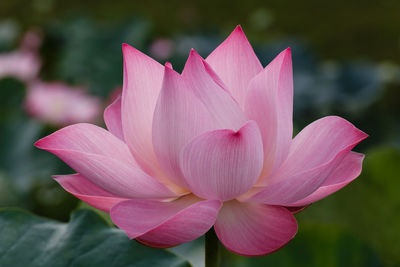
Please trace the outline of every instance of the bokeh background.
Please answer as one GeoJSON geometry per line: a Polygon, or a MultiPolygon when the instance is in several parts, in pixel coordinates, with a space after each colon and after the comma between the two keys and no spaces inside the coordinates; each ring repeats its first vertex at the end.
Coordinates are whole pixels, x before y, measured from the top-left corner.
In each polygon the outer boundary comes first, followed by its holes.
{"type": "MultiPolygon", "coordinates": [[[[246,258],[223,251],[222,266],[400,266],[400,11],[400,2],[395,0],[369,1],[342,0],[334,1],[291,1],[287,0],[273,1],[250,0],[246,1],[123,1],[0,0],[0,207],[20,207],[38,215],[66,222],[73,210],[89,207],[68,194],[49,177],[53,174],[72,173],[70,169],[53,155],[32,147],[36,140],[67,124],[80,121],[89,121],[103,126],[102,110],[119,92],[122,82],[122,65],[121,44],[126,42],[162,62],[171,61],[175,69],[181,70],[191,47],[205,57],[240,23],[264,66],[284,48],[291,46],[294,60],[294,123],[297,130],[323,115],[341,115],[371,136],[354,149],[366,154],[363,171],[360,177],[344,189],[304,210],[296,216],[299,222],[299,234],[290,244],[275,254],[259,258],[246,258]]],[[[189,258],[194,265],[201,266],[203,249],[201,239],[172,250],[177,253],[189,258]]]]}

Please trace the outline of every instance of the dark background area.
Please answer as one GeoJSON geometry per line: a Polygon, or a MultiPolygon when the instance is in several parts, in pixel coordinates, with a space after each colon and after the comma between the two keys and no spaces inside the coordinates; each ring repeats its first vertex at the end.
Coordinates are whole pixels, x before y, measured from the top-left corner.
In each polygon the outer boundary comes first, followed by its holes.
{"type": "Polygon", "coordinates": [[[0,16],[18,20],[25,27],[47,24],[51,20],[60,20],[79,14],[89,16],[98,22],[107,25],[114,25],[138,17],[143,17],[151,21],[155,36],[170,36],[184,32],[208,32],[225,33],[231,31],[238,23],[244,27],[249,38],[254,41],[263,41],[278,38],[298,38],[308,43],[311,49],[315,49],[319,55],[325,59],[346,59],[350,57],[358,59],[387,60],[400,62],[400,42],[399,38],[400,24],[399,11],[400,3],[395,0],[371,1],[348,1],[344,0],[332,1],[319,1],[315,0],[299,1],[286,0],[278,1],[270,1],[250,0],[245,2],[224,0],[218,1],[135,1],[123,0],[110,2],[106,1],[91,1],[23,0],[17,1],[5,0],[0,2],[0,16]]]}

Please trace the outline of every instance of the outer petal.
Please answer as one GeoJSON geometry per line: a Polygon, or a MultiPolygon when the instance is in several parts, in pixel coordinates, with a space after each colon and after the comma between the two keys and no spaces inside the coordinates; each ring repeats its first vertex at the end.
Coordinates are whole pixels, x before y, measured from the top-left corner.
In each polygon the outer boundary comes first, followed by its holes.
{"type": "Polygon", "coordinates": [[[123,45],[124,65],[124,79],[122,99],[122,123],[125,140],[137,161],[144,170],[151,175],[157,178],[161,176],[159,165],[153,150],[152,139],[152,125],[153,115],[157,100],[161,87],[163,76],[163,66],[134,48],[126,44],[123,45]]]}
{"type": "Polygon", "coordinates": [[[77,124],[62,129],[38,141],[35,145],[40,148],[48,151],[59,157],[74,169],[95,184],[112,193],[121,197],[137,197],[158,198],[171,197],[176,196],[172,192],[163,185],[145,173],[137,166],[126,145],[120,140],[107,131],[99,127],[88,124],[77,124]]]}
{"type": "Polygon", "coordinates": [[[362,166],[362,162],[364,158],[364,155],[359,153],[353,152],[349,152],[340,164],[330,175],[321,186],[314,192],[310,195],[305,198],[293,203],[286,205],[294,207],[299,206],[304,206],[320,200],[333,193],[339,190],[351,182],[359,176],[361,172],[362,166]]]}
{"type": "Polygon", "coordinates": [[[295,218],[286,208],[275,206],[270,206],[262,204],[248,203],[240,203],[234,200],[229,202],[224,203],[223,207],[220,212],[214,227],[217,235],[226,248],[235,253],[246,256],[259,256],[271,253],[279,249],[288,243],[295,235],[297,231],[297,223],[295,218]]]}
{"type": "Polygon", "coordinates": [[[243,196],[239,198],[242,201],[258,202],[273,205],[279,205],[286,206],[290,203],[295,202],[307,196],[319,188],[335,168],[339,165],[342,160],[349,152],[348,151],[344,151],[328,163],[319,167],[292,175],[280,181],[268,185],[264,188],[253,188],[252,192],[253,196],[249,199],[243,196]],[[259,192],[255,194],[254,192],[259,192]]]}
{"type": "Polygon", "coordinates": [[[106,108],[104,112],[104,120],[108,130],[114,135],[120,139],[124,141],[122,125],[121,110],[121,97],[118,97],[115,101],[106,108]]]}
{"type": "Polygon", "coordinates": [[[245,111],[249,118],[256,121],[260,128],[263,137],[264,157],[264,163],[263,172],[259,184],[264,185],[269,174],[273,172],[285,159],[287,155],[292,137],[293,82],[291,54],[290,47],[282,52],[261,72],[251,80],[248,93],[246,100],[245,111]]]}
{"type": "Polygon", "coordinates": [[[255,122],[250,121],[237,132],[230,130],[218,130],[205,133],[197,137],[184,148],[181,155],[181,169],[192,192],[200,197],[208,199],[217,199],[224,201],[232,199],[248,191],[254,184],[257,180],[262,168],[263,156],[261,136],[258,127],[255,122]]]}
{"type": "MultiPolygon", "coordinates": [[[[278,172],[278,174],[285,175],[296,173],[300,171],[314,168],[325,164],[331,160],[342,151],[350,151],[353,147],[364,139],[369,136],[352,125],[351,123],[340,117],[334,116],[329,116],[320,119],[312,123],[306,127],[294,138],[289,151],[288,157],[278,172]]],[[[279,180],[285,177],[275,177],[279,180]]]]}
{"type": "Polygon", "coordinates": [[[238,102],[241,107],[244,107],[245,99],[247,94],[248,84],[253,77],[262,70],[262,66],[254,52],[241,27],[237,25],[237,27],[228,38],[207,57],[206,60],[211,66],[226,85],[227,85],[233,96],[238,102]]]}
{"type": "Polygon", "coordinates": [[[41,139],[35,143],[35,146],[47,150],[63,150],[78,151],[90,154],[95,154],[109,157],[116,160],[120,160],[131,164],[137,166],[137,164],[131,155],[128,148],[125,143],[124,143],[109,132],[102,128],[91,124],[83,123],[78,123],[80,124],[71,125],[61,129],[46,137],[41,139]]]}
{"type": "Polygon", "coordinates": [[[162,168],[167,174],[170,180],[183,187],[186,188],[187,186],[179,167],[179,158],[181,149],[194,137],[206,131],[217,128],[217,124],[200,100],[195,95],[191,89],[187,85],[180,75],[166,66],[162,89],[155,111],[153,122],[153,140],[155,152],[162,168]]]}
{"type": "Polygon", "coordinates": [[[129,200],[118,204],[111,209],[111,218],[116,225],[125,231],[130,238],[135,238],[140,242],[153,247],[169,247],[193,240],[199,237],[208,231],[215,222],[217,216],[222,203],[216,200],[202,200],[190,195],[171,202],[164,202],[140,200],[129,200]]]}
{"type": "Polygon", "coordinates": [[[189,57],[187,61],[182,75],[188,85],[194,93],[197,96],[217,122],[220,128],[227,129],[238,130],[247,120],[243,112],[237,103],[225,88],[222,82],[219,78],[202,58],[192,49],[189,57]]]}
{"type": "Polygon", "coordinates": [[[61,175],[53,177],[65,190],[90,205],[96,208],[106,212],[110,212],[111,207],[120,202],[128,199],[124,198],[121,198],[104,190],[87,179],[80,174],[74,174],[70,175],[61,175]]]}
{"type": "Polygon", "coordinates": [[[335,170],[355,145],[367,137],[367,135],[342,118],[333,116],[323,118],[314,122],[301,131],[293,141],[287,160],[283,163],[281,167],[269,180],[269,185],[264,189],[252,196],[250,201],[260,202],[272,205],[284,205],[295,202],[307,196],[319,188],[324,181],[330,176],[332,171],[335,170]]]}

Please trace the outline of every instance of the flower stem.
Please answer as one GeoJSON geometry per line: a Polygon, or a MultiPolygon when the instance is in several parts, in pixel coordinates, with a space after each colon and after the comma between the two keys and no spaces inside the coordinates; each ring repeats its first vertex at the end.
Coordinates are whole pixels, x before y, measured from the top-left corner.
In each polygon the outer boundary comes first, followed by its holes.
{"type": "Polygon", "coordinates": [[[219,241],[217,237],[213,228],[211,228],[205,235],[205,266],[208,267],[218,267],[220,259],[219,254],[219,241]]]}

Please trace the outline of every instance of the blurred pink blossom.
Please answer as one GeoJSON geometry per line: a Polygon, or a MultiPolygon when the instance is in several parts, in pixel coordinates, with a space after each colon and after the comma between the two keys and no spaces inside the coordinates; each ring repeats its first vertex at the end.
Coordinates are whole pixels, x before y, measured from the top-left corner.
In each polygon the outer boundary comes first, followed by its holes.
{"type": "Polygon", "coordinates": [[[19,51],[11,52],[10,53],[0,54],[0,78],[11,77],[19,79],[23,81],[28,81],[34,79],[37,75],[39,71],[40,67],[40,60],[35,53],[19,51]]]}
{"type": "Polygon", "coordinates": [[[46,83],[42,82],[34,82],[28,85],[27,93],[25,102],[25,106],[28,113],[33,116],[44,122],[58,126],[63,126],[74,123],[83,122],[96,122],[101,110],[101,101],[96,97],[88,95],[82,88],[69,87],[69,86],[59,82],[46,83]]]}
{"type": "Polygon", "coordinates": [[[39,29],[35,29],[25,33],[22,39],[19,49],[23,51],[38,52],[42,43],[43,40],[41,31],[39,29]]]}
{"type": "Polygon", "coordinates": [[[19,79],[23,81],[27,81],[34,80],[37,76],[41,66],[41,61],[38,54],[38,50],[41,44],[42,40],[40,35],[36,32],[30,31],[25,34],[21,43],[19,49],[8,53],[4,53],[0,54],[0,78],[11,77],[19,79]]]}
{"type": "Polygon", "coordinates": [[[170,58],[172,55],[174,47],[174,45],[173,41],[169,39],[159,38],[154,41],[151,45],[149,50],[151,55],[156,58],[160,60],[164,60],[170,58]]]}
{"type": "Polygon", "coordinates": [[[324,117],[308,125],[294,137],[292,117],[293,99],[293,83],[291,49],[286,49],[264,68],[256,56],[241,27],[237,27],[231,35],[205,59],[192,50],[182,73],[175,72],[170,63],[163,66],[129,45],[123,45],[124,65],[123,93],[103,113],[108,130],[89,124],[77,124],[66,127],[38,141],[35,146],[57,155],[79,173],[54,177],[67,191],[93,206],[110,213],[113,222],[131,237],[151,247],[170,247],[196,239],[213,227],[219,239],[227,249],[244,256],[259,256],[274,252],[289,242],[297,233],[297,223],[293,214],[302,208],[331,194],[348,184],[360,174],[364,155],[351,151],[355,146],[368,136],[345,119],[335,116],[324,117]]]}

